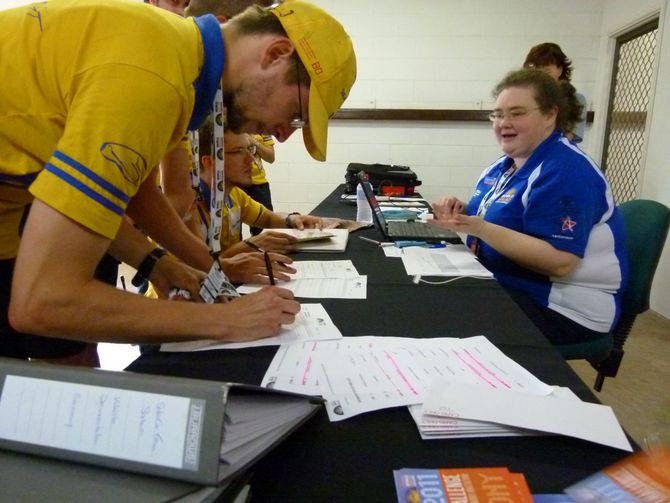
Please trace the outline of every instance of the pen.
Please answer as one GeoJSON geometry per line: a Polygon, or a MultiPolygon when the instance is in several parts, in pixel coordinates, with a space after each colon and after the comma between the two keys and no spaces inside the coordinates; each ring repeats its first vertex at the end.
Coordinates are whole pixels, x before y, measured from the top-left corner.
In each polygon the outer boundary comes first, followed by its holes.
{"type": "Polygon", "coordinates": [[[270,285],[276,285],[272,269],[272,266],[268,252],[264,252],[264,258],[268,275],[270,280],[270,285]]]}
{"type": "Polygon", "coordinates": [[[377,246],[381,246],[382,243],[378,241],[362,236],[359,236],[360,239],[377,245],[377,246]]]}

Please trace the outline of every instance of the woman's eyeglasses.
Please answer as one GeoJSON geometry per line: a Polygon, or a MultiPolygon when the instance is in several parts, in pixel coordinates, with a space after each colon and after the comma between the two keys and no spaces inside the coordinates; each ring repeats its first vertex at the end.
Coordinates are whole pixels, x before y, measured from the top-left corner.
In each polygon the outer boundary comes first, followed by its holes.
{"type": "Polygon", "coordinates": [[[529,109],[521,108],[516,108],[505,112],[498,110],[492,112],[487,116],[492,123],[501,122],[506,119],[511,122],[519,121],[525,117],[531,112],[540,109],[540,107],[537,107],[529,109]]]}

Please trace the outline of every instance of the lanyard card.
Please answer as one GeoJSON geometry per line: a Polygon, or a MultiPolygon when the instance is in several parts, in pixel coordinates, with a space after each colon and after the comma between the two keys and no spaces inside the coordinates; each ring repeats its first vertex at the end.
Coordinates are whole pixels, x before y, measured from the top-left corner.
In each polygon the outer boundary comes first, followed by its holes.
{"type": "Polygon", "coordinates": [[[235,288],[230,282],[225,274],[222,270],[219,263],[215,262],[212,266],[200,289],[199,295],[205,303],[214,303],[218,297],[223,296],[229,298],[237,297],[240,295],[235,288]]]}

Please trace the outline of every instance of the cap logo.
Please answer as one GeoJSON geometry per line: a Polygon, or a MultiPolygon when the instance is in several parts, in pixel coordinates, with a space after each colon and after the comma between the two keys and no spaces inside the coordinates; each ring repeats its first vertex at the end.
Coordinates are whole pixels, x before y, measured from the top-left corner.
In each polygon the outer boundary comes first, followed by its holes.
{"type": "Polygon", "coordinates": [[[322,73],[324,71],[319,61],[317,61],[313,63],[312,62],[311,66],[314,71],[315,74],[318,75],[322,73]]]}

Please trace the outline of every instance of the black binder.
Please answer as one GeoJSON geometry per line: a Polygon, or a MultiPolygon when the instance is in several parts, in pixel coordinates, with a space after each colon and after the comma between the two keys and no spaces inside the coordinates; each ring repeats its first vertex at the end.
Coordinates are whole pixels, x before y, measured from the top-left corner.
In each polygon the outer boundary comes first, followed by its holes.
{"type": "Polygon", "coordinates": [[[206,485],[223,485],[233,479],[315,413],[324,401],[320,398],[241,384],[80,368],[0,358],[0,448],[81,463],[206,485]]]}

